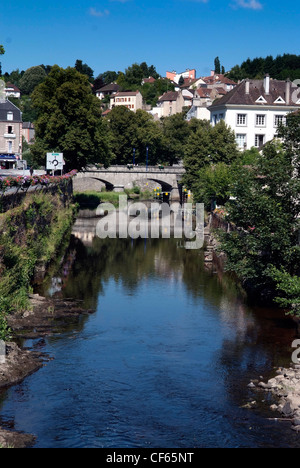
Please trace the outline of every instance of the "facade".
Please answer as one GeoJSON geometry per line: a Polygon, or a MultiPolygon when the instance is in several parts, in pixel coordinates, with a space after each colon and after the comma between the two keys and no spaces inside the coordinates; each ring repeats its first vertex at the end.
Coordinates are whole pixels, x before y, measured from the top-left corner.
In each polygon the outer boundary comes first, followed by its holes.
{"type": "Polygon", "coordinates": [[[138,91],[134,92],[118,92],[112,95],[110,101],[110,109],[111,109],[118,106],[124,106],[131,110],[131,111],[135,112],[139,109],[143,109],[143,99],[141,93],[138,91]]]}
{"type": "Polygon", "coordinates": [[[203,80],[205,84],[206,84],[208,88],[222,88],[227,92],[231,91],[231,90],[237,86],[237,83],[231,80],[224,75],[222,74],[217,74],[213,71],[212,71],[210,76],[206,77],[203,77],[203,80]]]}
{"type": "Polygon", "coordinates": [[[181,92],[175,91],[171,91],[163,94],[160,98],[157,104],[157,107],[153,108],[151,112],[157,118],[168,117],[177,113],[181,113],[185,105],[185,100],[181,92]]]}
{"type": "Polygon", "coordinates": [[[5,91],[6,98],[13,97],[19,99],[20,99],[21,95],[21,91],[13,84],[9,82],[6,84],[5,91]]]}
{"type": "Polygon", "coordinates": [[[22,159],[22,112],[13,104],[7,100],[0,102],[0,159],[1,169],[11,169],[17,167],[17,161],[22,159]]]}
{"type": "Polygon", "coordinates": [[[286,115],[300,108],[300,100],[298,94],[298,88],[289,80],[285,81],[273,80],[267,75],[264,80],[244,80],[230,92],[223,97],[215,101],[209,108],[211,115],[211,124],[214,125],[222,119],[235,131],[237,143],[240,149],[249,149],[253,147],[260,149],[264,144],[273,139],[276,135],[279,123],[284,122],[286,115]]]}
{"type": "Polygon", "coordinates": [[[96,91],[96,96],[101,100],[105,98],[106,96],[110,96],[113,94],[118,92],[120,88],[116,83],[112,83],[110,84],[105,86],[96,91]]]}
{"type": "Polygon", "coordinates": [[[209,88],[206,86],[202,86],[195,91],[193,100],[191,108],[188,112],[186,117],[189,122],[192,118],[210,120],[210,112],[209,107],[213,104],[214,100],[220,98],[226,94],[226,90],[225,92],[223,88],[209,88]]]}
{"type": "Polygon", "coordinates": [[[183,79],[188,79],[195,80],[196,78],[196,71],[195,69],[189,70],[191,69],[187,69],[186,71],[181,73],[177,73],[176,71],[166,73],[166,78],[178,84],[181,77],[185,78],[183,79]]]}
{"type": "Polygon", "coordinates": [[[28,144],[30,144],[34,142],[35,137],[35,133],[34,124],[31,122],[23,122],[22,130],[22,134],[28,144]]]}

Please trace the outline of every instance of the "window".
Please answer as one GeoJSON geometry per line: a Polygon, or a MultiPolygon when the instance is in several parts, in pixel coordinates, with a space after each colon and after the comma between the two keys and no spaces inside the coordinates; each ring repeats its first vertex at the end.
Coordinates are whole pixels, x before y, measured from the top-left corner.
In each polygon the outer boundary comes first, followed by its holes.
{"type": "Polygon", "coordinates": [[[236,137],[236,141],[239,148],[242,149],[246,147],[246,134],[237,134],[236,137]]]}
{"type": "Polygon", "coordinates": [[[256,115],[256,126],[258,126],[262,127],[266,126],[266,116],[261,114],[257,114],[259,115],[256,115]]]}
{"type": "Polygon", "coordinates": [[[285,125],[286,119],[287,118],[283,115],[275,115],[274,120],[274,126],[277,127],[282,124],[285,125]]]}
{"type": "Polygon", "coordinates": [[[237,114],[237,126],[246,126],[247,124],[247,114],[237,114]]]}
{"type": "Polygon", "coordinates": [[[12,126],[8,126],[8,132],[6,133],[11,134],[13,133],[13,127],[12,126]]]}
{"type": "Polygon", "coordinates": [[[8,153],[11,154],[12,152],[12,141],[9,141],[8,144],[8,153]]]}
{"type": "Polygon", "coordinates": [[[8,112],[7,115],[7,120],[9,121],[13,121],[13,112],[8,112]]]}
{"type": "Polygon", "coordinates": [[[265,135],[255,135],[255,146],[256,148],[260,148],[264,145],[265,139],[265,135]]]}

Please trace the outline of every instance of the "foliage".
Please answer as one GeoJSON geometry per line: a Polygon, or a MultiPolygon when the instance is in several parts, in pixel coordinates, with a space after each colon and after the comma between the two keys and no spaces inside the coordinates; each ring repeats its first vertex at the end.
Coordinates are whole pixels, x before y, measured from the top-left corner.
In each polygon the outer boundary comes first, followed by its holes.
{"type": "Polygon", "coordinates": [[[77,171],[74,170],[62,176],[51,176],[47,175],[37,176],[20,176],[16,177],[12,176],[4,177],[0,177],[0,192],[4,193],[8,190],[12,188],[16,188],[24,190],[30,187],[39,185],[47,187],[54,184],[58,186],[65,185],[76,175],[77,171]]]}
{"type": "Polygon", "coordinates": [[[133,164],[133,152],[135,148],[135,164],[146,165],[146,159],[147,147],[149,148],[148,157],[149,164],[156,164],[160,161],[162,142],[162,132],[159,123],[154,121],[153,117],[145,111],[139,110],[135,113],[131,111],[124,106],[117,106],[110,112],[108,120],[108,126],[111,133],[111,140],[114,157],[112,162],[115,164],[133,164]]]}
{"type": "Polygon", "coordinates": [[[289,310],[289,314],[293,315],[300,316],[300,276],[291,276],[288,272],[272,268],[269,273],[276,283],[276,288],[278,292],[279,296],[276,298],[276,302],[282,307],[289,310]]]}
{"type": "Polygon", "coordinates": [[[73,68],[62,69],[55,64],[42,84],[37,87],[32,96],[33,104],[38,113],[38,118],[35,124],[36,134],[36,141],[32,148],[32,153],[35,161],[39,164],[44,164],[47,151],[63,152],[67,170],[84,168],[91,163],[101,163],[107,166],[110,162],[110,144],[106,129],[106,125],[101,117],[101,112],[98,99],[93,94],[87,77],[73,68]]]}
{"type": "Polygon", "coordinates": [[[7,326],[6,315],[12,312],[27,310],[29,306],[28,293],[30,289],[36,265],[42,261],[46,266],[54,258],[56,251],[73,222],[74,216],[74,209],[72,205],[64,206],[58,194],[54,196],[46,193],[36,193],[33,195],[27,196],[21,205],[3,214],[1,219],[2,227],[0,234],[1,249],[0,254],[0,267],[1,271],[0,286],[0,335],[6,339],[10,332],[7,326]]]}
{"type": "Polygon", "coordinates": [[[232,188],[235,178],[234,168],[222,162],[215,165],[208,165],[203,167],[198,174],[197,181],[194,183],[193,194],[195,202],[204,203],[207,210],[211,211],[212,201],[218,205],[224,206],[228,202],[232,192],[232,188]]]}
{"type": "Polygon", "coordinates": [[[83,64],[82,60],[76,60],[75,67],[76,70],[80,73],[87,76],[90,82],[93,83],[94,79],[94,72],[87,64],[83,64]]]}
{"type": "Polygon", "coordinates": [[[300,270],[300,247],[298,241],[300,207],[298,203],[298,199],[300,188],[300,159],[299,144],[300,114],[295,114],[288,117],[286,128],[281,128],[280,133],[284,139],[282,144],[276,141],[267,144],[258,159],[256,167],[252,168],[241,167],[238,176],[238,181],[233,188],[234,201],[227,204],[230,220],[238,226],[239,230],[229,233],[220,233],[222,249],[227,254],[227,269],[235,272],[242,281],[246,289],[257,297],[262,296],[272,298],[276,295],[276,288],[282,292],[279,302],[283,305],[289,302],[287,275],[291,284],[298,284],[298,277],[300,270]]]}
{"type": "Polygon", "coordinates": [[[30,95],[34,90],[36,86],[43,82],[46,76],[46,73],[44,69],[40,66],[34,66],[36,67],[32,67],[25,71],[24,75],[22,77],[19,82],[19,86],[22,93],[26,95],[30,95]]]}
{"type": "Polygon", "coordinates": [[[211,126],[209,121],[201,120],[195,128],[195,131],[191,132],[185,147],[184,165],[186,170],[186,173],[184,177],[184,182],[189,189],[193,190],[195,181],[197,183],[198,172],[206,165],[215,164],[222,162],[226,164],[230,164],[238,159],[240,156],[237,146],[234,132],[222,121],[213,127],[211,126]]]}
{"type": "Polygon", "coordinates": [[[271,56],[256,58],[252,60],[249,58],[240,65],[234,66],[228,74],[228,77],[235,81],[241,80],[246,78],[261,79],[268,73],[272,78],[282,80],[289,78],[293,80],[300,77],[300,55],[284,54],[283,56],[279,55],[275,58],[271,56]]]}
{"type": "Polygon", "coordinates": [[[216,57],[214,61],[215,69],[216,70],[214,70],[216,74],[220,74],[221,72],[221,66],[219,57],[216,57]]]}
{"type": "Polygon", "coordinates": [[[126,69],[124,73],[119,72],[118,79],[117,77],[117,82],[123,90],[134,90],[138,89],[141,85],[143,78],[152,77],[156,79],[159,78],[159,74],[157,73],[154,65],[148,66],[145,61],[140,64],[135,63],[126,69]]]}

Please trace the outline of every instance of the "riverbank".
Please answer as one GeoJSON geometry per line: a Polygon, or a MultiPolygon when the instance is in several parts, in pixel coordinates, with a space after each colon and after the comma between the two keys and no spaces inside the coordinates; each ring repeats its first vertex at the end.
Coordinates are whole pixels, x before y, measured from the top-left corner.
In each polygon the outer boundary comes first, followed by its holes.
{"type": "MultiPolygon", "coordinates": [[[[29,295],[30,307],[26,312],[12,314],[8,318],[8,324],[13,334],[13,341],[6,344],[6,355],[5,362],[0,365],[0,390],[11,387],[20,383],[27,377],[41,369],[51,358],[43,353],[36,352],[23,349],[17,344],[20,340],[41,338],[55,334],[60,333],[62,329],[77,320],[84,315],[94,314],[94,310],[87,310],[81,307],[79,301],[47,299],[38,295],[29,295]]],[[[0,426],[0,447],[24,448],[33,445],[35,438],[28,434],[24,434],[5,429],[0,426]]]]}
{"type": "MultiPolygon", "coordinates": [[[[261,393],[267,393],[271,397],[272,403],[270,406],[271,411],[274,412],[274,420],[283,420],[291,423],[291,429],[300,434],[300,360],[298,364],[291,364],[290,367],[280,367],[274,371],[274,376],[265,382],[261,380],[252,379],[247,387],[253,390],[254,394],[254,399],[245,405],[245,408],[254,409],[257,407],[257,400],[261,397],[261,393]]],[[[209,233],[207,237],[207,243],[210,248],[207,252],[208,260],[206,259],[217,271],[223,273],[226,265],[226,256],[220,249],[220,244],[215,233],[219,228],[227,232],[233,228],[230,224],[224,221],[216,215],[211,215],[209,226],[209,233]]],[[[299,320],[295,318],[295,320],[298,325],[299,332],[299,320]]],[[[293,351],[291,346],[291,356],[293,351]]],[[[283,309],[282,313],[285,313],[283,309]]]]}

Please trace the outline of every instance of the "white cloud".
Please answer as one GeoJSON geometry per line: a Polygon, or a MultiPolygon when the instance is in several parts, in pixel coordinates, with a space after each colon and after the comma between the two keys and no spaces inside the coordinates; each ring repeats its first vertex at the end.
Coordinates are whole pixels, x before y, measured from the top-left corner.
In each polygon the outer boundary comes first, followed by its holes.
{"type": "Polygon", "coordinates": [[[258,0],[235,0],[235,4],[234,7],[239,7],[247,9],[258,10],[262,10],[263,8],[263,7],[262,3],[258,0]]]}
{"type": "Polygon", "coordinates": [[[101,11],[96,9],[96,8],[91,7],[89,10],[89,12],[90,16],[97,17],[101,17],[108,16],[110,14],[109,10],[105,10],[101,11]]]}

